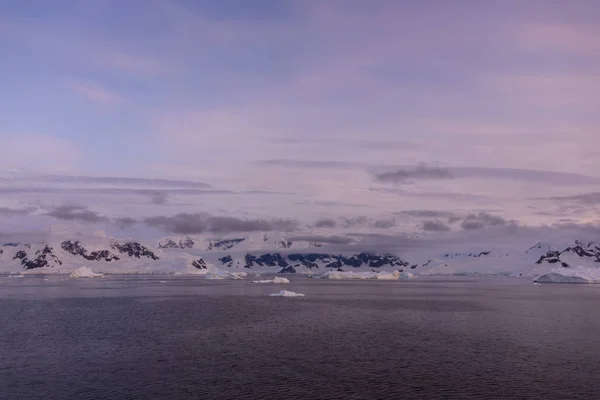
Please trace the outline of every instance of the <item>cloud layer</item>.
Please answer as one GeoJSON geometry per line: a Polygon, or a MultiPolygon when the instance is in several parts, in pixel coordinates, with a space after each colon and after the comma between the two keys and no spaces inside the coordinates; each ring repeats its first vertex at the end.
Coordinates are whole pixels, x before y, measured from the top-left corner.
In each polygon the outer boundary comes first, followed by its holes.
{"type": "Polygon", "coordinates": [[[508,0],[491,4],[436,2],[434,7],[418,2],[279,1],[246,6],[217,0],[144,2],[142,14],[138,2],[106,0],[41,12],[26,1],[0,7],[0,40],[7,55],[0,78],[0,103],[5,111],[0,128],[0,223],[41,225],[49,218],[67,223],[110,224],[141,230],[149,225],[170,231],[219,232],[268,228],[292,229],[282,221],[297,221],[300,226],[344,237],[346,231],[462,232],[519,225],[552,226],[566,217],[581,225],[597,219],[600,155],[598,148],[600,96],[600,19],[595,1],[581,0],[576,7],[565,1],[528,2],[508,0]],[[81,204],[80,208],[28,209],[31,204],[81,204]]]}
{"type": "Polygon", "coordinates": [[[271,220],[259,219],[244,219],[232,217],[220,216],[213,216],[201,213],[195,214],[189,214],[181,213],[173,216],[148,217],[144,221],[147,225],[155,227],[167,232],[178,234],[191,234],[212,233],[219,234],[270,231],[276,230],[285,231],[292,231],[298,228],[298,222],[290,219],[275,219],[271,220]]]}

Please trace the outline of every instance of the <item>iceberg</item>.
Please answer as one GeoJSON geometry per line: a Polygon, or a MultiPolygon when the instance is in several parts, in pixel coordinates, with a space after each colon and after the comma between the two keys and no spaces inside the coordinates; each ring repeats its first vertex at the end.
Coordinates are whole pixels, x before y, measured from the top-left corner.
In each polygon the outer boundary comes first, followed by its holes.
{"type": "Polygon", "coordinates": [[[343,271],[329,271],[320,276],[321,278],[330,279],[350,279],[373,280],[397,280],[401,277],[401,273],[397,271],[391,272],[355,272],[349,271],[347,272],[343,271]]]}
{"type": "Polygon", "coordinates": [[[403,279],[413,279],[417,278],[417,275],[413,274],[409,272],[403,272],[400,274],[400,278],[403,279]]]}
{"type": "Polygon", "coordinates": [[[589,268],[579,266],[581,267],[561,268],[557,268],[547,273],[538,276],[532,280],[536,283],[560,283],[583,284],[600,284],[600,268],[589,268]]]}
{"type": "Polygon", "coordinates": [[[94,273],[89,267],[85,266],[83,266],[73,271],[69,276],[69,278],[88,278],[101,277],[104,275],[102,274],[94,273]]]}
{"type": "Polygon", "coordinates": [[[272,278],[274,279],[258,280],[252,281],[252,283],[265,284],[273,283],[276,284],[289,284],[290,282],[287,278],[277,277],[272,278]]]}
{"type": "Polygon", "coordinates": [[[206,274],[206,279],[213,280],[241,280],[242,276],[238,273],[232,273],[225,271],[216,269],[206,274]]]}
{"type": "Polygon", "coordinates": [[[306,295],[299,293],[297,293],[285,290],[281,290],[280,292],[271,294],[268,296],[275,297],[303,297],[306,295]]]}

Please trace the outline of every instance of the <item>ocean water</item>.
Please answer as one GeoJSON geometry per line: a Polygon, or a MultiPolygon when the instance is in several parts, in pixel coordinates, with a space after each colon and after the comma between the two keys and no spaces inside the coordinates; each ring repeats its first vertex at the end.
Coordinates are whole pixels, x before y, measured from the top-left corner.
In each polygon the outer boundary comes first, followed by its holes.
{"type": "Polygon", "coordinates": [[[412,281],[329,281],[292,277],[291,285],[256,285],[246,281],[207,281],[200,278],[143,276],[72,280],[56,277],[1,278],[0,283],[0,399],[281,399],[600,399],[600,285],[534,285],[523,279],[463,279],[422,278],[412,281]],[[267,297],[283,288],[307,294],[304,298],[267,297]]]}

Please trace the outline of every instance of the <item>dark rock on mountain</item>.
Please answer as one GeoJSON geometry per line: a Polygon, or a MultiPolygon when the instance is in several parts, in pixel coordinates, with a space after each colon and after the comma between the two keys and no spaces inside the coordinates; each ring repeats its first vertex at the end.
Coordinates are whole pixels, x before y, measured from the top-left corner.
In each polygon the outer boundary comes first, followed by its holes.
{"type": "Polygon", "coordinates": [[[207,250],[219,249],[220,250],[227,250],[244,241],[246,239],[242,238],[238,238],[240,239],[227,239],[216,241],[209,241],[209,246],[208,244],[207,250]]]}
{"type": "Polygon", "coordinates": [[[204,270],[208,269],[206,264],[204,260],[200,258],[191,262],[192,266],[198,269],[204,270]]]}
{"type": "Polygon", "coordinates": [[[18,258],[21,259],[21,263],[26,270],[47,267],[51,267],[55,265],[62,265],[62,263],[55,255],[51,246],[46,245],[44,248],[35,252],[35,258],[31,259],[27,258],[27,254],[23,251],[18,251],[14,258],[18,258]]]}
{"type": "Polygon", "coordinates": [[[193,248],[195,243],[191,238],[187,237],[185,238],[180,240],[179,245],[180,248],[193,248]]]}
{"type": "Polygon", "coordinates": [[[90,261],[104,261],[108,262],[113,261],[118,261],[119,257],[113,253],[107,250],[94,251],[88,254],[87,249],[78,241],[64,241],[61,243],[61,247],[64,251],[73,255],[80,256],[90,261]]]}
{"type": "Polygon", "coordinates": [[[283,240],[278,243],[278,245],[279,247],[284,248],[290,248],[293,244],[293,242],[288,240],[283,240]]]}
{"type": "MultiPolygon", "coordinates": [[[[255,266],[262,267],[280,267],[286,270],[286,273],[290,273],[290,271],[302,266],[311,269],[318,269],[320,263],[327,269],[341,269],[345,267],[351,268],[368,267],[374,268],[391,267],[404,267],[410,265],[396,256],[389,254],[381,254],[361,253],[350,256],[337,255],[322,253],[294,253],[290,254],[272,253],[268,253],[260,255],[256,255],[248,253],[244,257],[244,268],[251,268],[255,266]]],[[[230,255],[219,259],[220,265],[227,265],[231,267],[234,261],[230,255]]]]}
{"type": "Polygon", "coordinates": [[[291,273],[295,273],[297,272],[295,268],[293,266],[289,265],[288,266],[283,268],[278,272],[281,274],[291,273]]]}
{"type": "Polygon", "coordinates": [[[247,268],[251,267],[255,264],[262,266],[268,266],[273,267],[275,266],[286,267],[289,265],[285,259],[281,254],[277,253],[272,254],[268,253],[257,257],[250,254],[246,254],[245,259],[245,267],[247,268]]]}
{"type": "Polygon", "coordinates": [[[449,259],[464,257],[468,257],[477,258],[490,255],[492,253],[489,251],[481,251],[483,252],[475,253],[467,253],[469,254],[463,253],[446,254],[445,253],[444,258],[451,258],[449,259]]]}
{"type": "Polygon", "coordinates": [[[179,248],[179,246],[176,242],[171,239],[169,239],[164,242],[165,243],[159,243],[158,246],[160,248],[179,248]]]}
{"type": "Polygon", "coordinates": [[[175,249],[180,248],[185,249],[194,247],[195,243],[190,237],[186,237],[186,238],[180,240],[178,243],[171,239],[166,239],[163,243],[159,243],[157,247],[164,249],[175,249]]]}
{"type": "Polygon", "coordinates": [[[114,243],[111,247],[116,250],[123,254],[126,254],[130,257],[134,257],[138,258],[145,257],[149,258],[153,260],[159,260],[159,257],[154,254],[151,250],[137,242],[129,242],[122,244],[118,243],[114,243]]]}
{"type": "Polygon", "coordinates": [[[575,246],[569,247],[561,251],[557,250],[552,250],[541,256],[536,263],[537,264],[547,263],[550,264],[560,264],[562,267],[566,268],[573,267],[560,258],[566,255],[575,255],[581,258],[591,260],[591,261],[600,263],[600,245],[594,242],[585,243],[580,241],[575,241],[575,246]]]}

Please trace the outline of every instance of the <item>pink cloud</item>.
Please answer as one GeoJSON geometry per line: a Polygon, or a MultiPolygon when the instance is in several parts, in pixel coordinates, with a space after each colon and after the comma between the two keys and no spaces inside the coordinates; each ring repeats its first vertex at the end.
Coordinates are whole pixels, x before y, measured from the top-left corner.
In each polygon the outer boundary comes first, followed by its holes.
{"type": "Polygon", "coordinates": [[[113,105],[123,103],[124,99],[119,95],[96,84],[82,81],[74,81],[69,84],[70,89],[91,101],[107,105],[113,105]]]}

